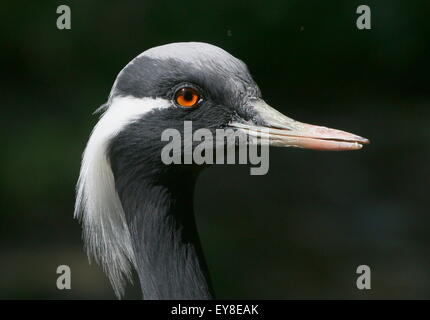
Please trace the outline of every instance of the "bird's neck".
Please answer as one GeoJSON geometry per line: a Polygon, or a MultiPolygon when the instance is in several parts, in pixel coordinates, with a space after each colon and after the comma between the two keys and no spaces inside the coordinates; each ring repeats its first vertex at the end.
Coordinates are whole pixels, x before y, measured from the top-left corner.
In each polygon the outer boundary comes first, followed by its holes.
{"type": "Polygon", "coordinates": [[[195,181],[195,174],[184,173],[186,174],[167,175],[167,179],[159,178],[155,179],[147,178],[126,183],[121,189],[117,187],[123,206],[130,232],[136,257],[137,268],[144,299],[212,299],[212,291],[205,261],[203,255],[197,230],[193,210],[193,197],[195,181]]]}

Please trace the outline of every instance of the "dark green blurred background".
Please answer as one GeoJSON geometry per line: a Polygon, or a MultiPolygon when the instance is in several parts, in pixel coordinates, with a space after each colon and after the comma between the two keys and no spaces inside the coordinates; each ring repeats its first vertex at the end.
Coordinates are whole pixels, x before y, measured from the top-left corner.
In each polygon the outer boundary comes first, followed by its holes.
{"type": "MultiPolygon", "coordinates": [[[[251,177],[246,166],[214,166],[203,173],[197,185],[196,212],[201,236],[218,298],[430,298],[430,213],[428,207],[430,176],[430,93],[429,86],[430,18],[429,1],[307,1],[295,0],[273,1],[189,1],[43,1],[2,3],[0,24],[1,56],[0,256],[0,298],[115,298],[107,280],[98,265],[89,266],[82,248],[80,225],[73,219],[74,188],[80,165],[80,158],[89,134],[98,118],[91,113],[106,100],[116,75],[129,60],[150,47],[176,41],[203,41],[218,45],[246,62],[269,103],[295,119],[354,132],[370,139],[373,143],[359,152],[327,153],[287,149],[271,149],[269,174],[251,177]],[[364,292],[356,289],[356,267],[362,264],[370,265],[372,272],[372,289],[364,292]],[[360,31],[356,28],[356,7],[361,4],[368,4],[372,11],[372,30],[360,31]],[[62,263],[72,268],[72,291],[56,290],[56,269],[62,263]],[[61,4],[71,5],[72,30],[56,29],[56,7],[61,4]]],[[[127,298],[139,298],[138,289],[130,287],[127,298]]]]}

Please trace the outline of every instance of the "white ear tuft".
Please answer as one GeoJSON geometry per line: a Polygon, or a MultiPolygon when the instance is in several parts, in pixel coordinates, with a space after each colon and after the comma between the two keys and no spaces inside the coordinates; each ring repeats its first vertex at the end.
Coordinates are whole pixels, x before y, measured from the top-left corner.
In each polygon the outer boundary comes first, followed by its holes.
{"type": "Polygon", "coordinates": [[[169,101],[162,99],[123,97],[114,97],[92,132],[83,155],[80,173],[77,185],[77,191],[74,216],[82,222],[85,245],[88,256],[93,259],[102,266],[109,279],[118,298],[123,297],[125,285],[127,280],[131,281],[132,267],[136,267],[135,256],[129,230],[127,225],[123,208],[115,187],[115,183],[107,153],[108,145],[112,138],[116,135],[128,124],[136,120],[149,111],[170,106],[169,101]]]}

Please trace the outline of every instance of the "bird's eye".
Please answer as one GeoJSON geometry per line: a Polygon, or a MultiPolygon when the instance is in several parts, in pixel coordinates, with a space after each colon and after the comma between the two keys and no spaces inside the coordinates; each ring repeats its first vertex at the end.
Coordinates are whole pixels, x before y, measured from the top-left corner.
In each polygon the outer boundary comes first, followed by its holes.
{"type": "Polygon", "coordinates": [[[178,90],[175,95],[175,102],[180,106],[186,108],[190,108],[195,107],[198,103],[200,99],[200,96],[198,92],[194,89],[189,87],[185,87],[178,90]]]}

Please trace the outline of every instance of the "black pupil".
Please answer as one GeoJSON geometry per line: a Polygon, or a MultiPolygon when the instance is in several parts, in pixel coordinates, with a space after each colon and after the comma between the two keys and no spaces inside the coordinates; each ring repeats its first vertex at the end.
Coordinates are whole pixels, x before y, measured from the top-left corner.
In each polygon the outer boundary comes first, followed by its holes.
{"type": "Polygon", "coordinates": [[[183,98],[187,101],[192,101],[193,99],[193,95],[194,97],[193,91],[188,89],[184,89],[183,94],[183,98]]]}

